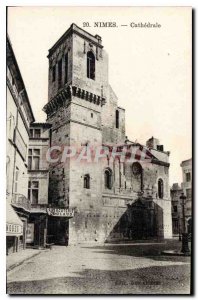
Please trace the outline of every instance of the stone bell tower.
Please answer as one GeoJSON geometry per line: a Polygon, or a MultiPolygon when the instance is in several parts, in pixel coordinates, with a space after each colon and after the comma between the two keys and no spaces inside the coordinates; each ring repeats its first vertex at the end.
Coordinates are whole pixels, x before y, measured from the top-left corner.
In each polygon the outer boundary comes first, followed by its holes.
{"type": "MultiPolygon", "coordinates": [[[[52,124],[51,144],[62,147],[67,146],[73,146],[77,149],[84,145],[102,145],[102,139],[101,112],[103,106],[105,106],[108,90],[108,57],[102,46],[101,37],[97,35],[93,36],[74,24],[69,28],[54,45],[49,51],[48,57],[49,63],[48,103],[45,105],[44,110],[47,115],[47,122],[52,124]]],[[[101,191],[101,166],[97,164],[86,163],[79,166],[79,162],[74,159],[68,159],[63,163],[58,162],[51,165],[50,175],[49,202],[52,206],[69,208],[71,207],[76,209],[75,217],[69,220],[69,243],[75,242],[78,238],[79,230],[85,227],[85,217],[90,211],[94,214],[101,205],[102,198],[101,191]],[[89,176],[89,189],[84,188],[85,176],[89,176]]],[[[87,239],[89,239],[89,234],[87,231],[87,239]]]]}

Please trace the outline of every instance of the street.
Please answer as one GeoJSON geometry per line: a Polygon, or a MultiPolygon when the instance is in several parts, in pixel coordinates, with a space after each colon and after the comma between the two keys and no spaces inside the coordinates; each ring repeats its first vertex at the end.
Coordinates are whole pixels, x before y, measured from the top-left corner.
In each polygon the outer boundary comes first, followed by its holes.
{"type": "Polygon", "coordinates": [[[144,243],[126,244],[113,244],[97,245],[99,244],[70,246],[66,247],[62,246],[54,246],[52,250],[44,250],[38,255],[25,261],[25,262],[7,273],[7,293],[10,294],[190,294],[190,257],[176,256],[166,256],[161,254],[161,251],[167,249],[179,249],[182,245],[177,241],[166,241],[160,244],[155,242],[149,244],[145,241],[144,243]]]}

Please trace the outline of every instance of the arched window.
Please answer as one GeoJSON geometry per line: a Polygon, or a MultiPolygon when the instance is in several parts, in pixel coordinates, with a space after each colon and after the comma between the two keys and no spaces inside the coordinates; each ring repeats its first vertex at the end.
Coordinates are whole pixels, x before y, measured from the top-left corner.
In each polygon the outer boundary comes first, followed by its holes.
{"type": "Polygon", "coordinates": [[[58,62],[58,87],[61,87],[62,83],[62,60],[61,58],[58,62]]]}
{"type": "Polygon", "coordinates": [[[95,80],[95,57],[92,51],[89,51],[87,54],[87,77],[91,79],[95,80]]]}
{"type": "Polygon", "coordinates": [[[65,56],[65,83],[69,82],[68,81],[68,53],[66,53],[65,56]]]}
{"type": "Polygon", "coordinates": [[[88,174],[87,173],[84,177],[84,188],[89,189],[90,189],[90,175],[88,174]]]}
{"type": "Polygon", "coordinates": [[[116,128],[119,128],[119,112],[120,111],[116,110],[116,128]]]}
{"type": "Polygon", "coordinates": [[[132,173],[135,178],[138,179],[138,180],[140,184],[140,189],[142,192],[143,188],[143,170],[141,164],[138,162],[134,162],[132,165],[132,173]]]}
{"type": "Polygon", "coordinates": [[[132,165],[132,171],[135,176],[140,175],[141,175],[142,171],[142,167],[140,163],[138,162],[134,162],[132,165]]]}
{"type": "Polygon", "coordinates": [[[104,178],[105,188],[110,189],[112,188],[112,171],[110,169],[106,169],[104,174],[104,178]]]}
{"type": "Polygon", "coordinates": [[[158,181],[158,196],[161,200],[163,197],[163,191],[164,193],[163,189],[164,191],[163,185],[163,181],[164,180],[160,179],[158,181]]]}

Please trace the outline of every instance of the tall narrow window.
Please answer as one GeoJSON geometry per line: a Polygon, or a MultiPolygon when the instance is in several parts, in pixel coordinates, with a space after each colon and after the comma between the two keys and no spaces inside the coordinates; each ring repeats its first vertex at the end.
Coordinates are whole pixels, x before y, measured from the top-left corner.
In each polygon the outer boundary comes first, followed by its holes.
{"type": "Polygon", "coordinates": [[[177,206],[173,206],[173,212],[177,212],[177,206]]]}
{"type": "Polygon", "coordinates": [[[6,159],[6,192],[8,192],[9,184],[9,180],[10,166],[10,156],[7,156],[6,159]]]}
{"type": "Polygon", "coordinates": [[[33,204],[38,204],[39,187],[39,182],[37,181],[29,181],[28,184],[28,198],[31,202],[33,204]]]}
{"type": "Polygon", "coordinates": [[[116,110],[116,128],[119,128],[119,112],[120,111],[116,110]]]}
{"type": "Polygon", "coordinates": [[[56,79],[56,65],[54,65],[52,69],[52,81],[53,83],[56,79]]]}
{"type": "Polygon", "coordinates": [[[84,188],[89,189],[90,189],[90,175],[88,174],[87,173],[84,177],[84,188]]]}
{"type": "Polygon", "coordinates": [[[65,83],[69,82],[68,81],[68,53],[66,53],[65,58],[65,83]]]}
{"type": "Polygon", "coordinates": [[[164,189],[163,185],[163,181],[164,180],[160,179],[158,181],[158,196],[161,200],[163,197],[164,189]]]}
{"type": "Polygon", "coordinates": [[[191,179],[191,175],[189,171],[187,174],[186,172],[186,182],[190,182],[191,179]]]}
{"type": "Polygon", "coordinates": [[[132,165],[132,171],[133,175],[137,180],[138,178],[138,180],[140,184],[140,189],[142,192],[143,188],[143,170],[141,164],[138,162],[134,162],[132,165]]]}
{"type": "Polygon", "coordinates": [[[18,181],[19,171],[18,167],[16,167],[15,176],[15,185],[14,189],[15,193],[17,192],[18,188],[18,181]]]}
{"type": "Polygon", "coordinates": [[[91,79],[95,80],[95,57],[92,51],[89,51],[87,54],[87,77],[91,79]]]}
{"type": "Polygon", "coordinates": [[[40,138],[41,134],[41,130],[39,129],[35,129],[34,132],[34,137],[36,138],[40,138]]]}
{"type": "Polygon", "coordinates": [[[11,75],[12,81],[12,85],[15,85],[14,77],[11,75]]]}
{"type": "Polygon", "coordinates": [[[59,60],[58,65],[58,87],[60,87],[62,83],[62,60],[63,59],[59,60]]]}
{"type": "Polygon", "coordinates": [[[186,195],[187,199],[190,199],[192,197],[191,188],[190,189],[186,189],[186,195]]]}
{"type": "Polygon", "coordinates": [[[28,169],[31,170],[39,170],[40,164],[40,149],[29,149],[28,154],[28,169]]]}
{"type": "Polygon", "coordinates": [[[30,137],[33,138],[33,129],[30,129],[30,137]]]}
{"type": "Polygon", "coordinates": [[[105,170],[104,177],[105,188],[110,189],[112,188],[112,172],[109,168],[105,170]]]}

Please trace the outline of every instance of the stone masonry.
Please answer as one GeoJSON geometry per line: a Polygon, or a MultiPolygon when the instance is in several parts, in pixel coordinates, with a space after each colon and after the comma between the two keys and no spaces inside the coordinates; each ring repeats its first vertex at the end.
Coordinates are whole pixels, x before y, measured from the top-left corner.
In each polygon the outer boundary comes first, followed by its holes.
{"type": "MultiPolygon", "coordinates": [[[[152,158],[152,162],[147,163],[143,161],[129,162],[123,162],[118,158],[110,160],[108,155],[98,163],[85,161],[81,162],[73,158],[67,159],[65,163],[52,163],[50,167],[49,204],[55,207],[75,208],[74,217],[70,219],[68,231],[70,244],[95,241],[101,242],[119,239],[168,238],[172,236],[170,191],[169,186],[169,152],[165,152],[157,139],[151,138],[144,147],[148,150],[152,158]],[[85,187],[85,176],[89,179],[89,185],[85,187]]],[[[51,135],[51,146],[73,146],[79,150],[82,146],[117,145],[125,145],[138,148],[142,145],[137,145],[126,139],[125,130],[125,110],[118,106],[118,99],[108,81],[108,56],[103,47],[101,37],[97,35],[94,36],[73,24],[49,51],[48,57],[49,61],[49,77],[48,102],[43,109],[47,115],[47,122],[52,124],[51,135]]]]}

